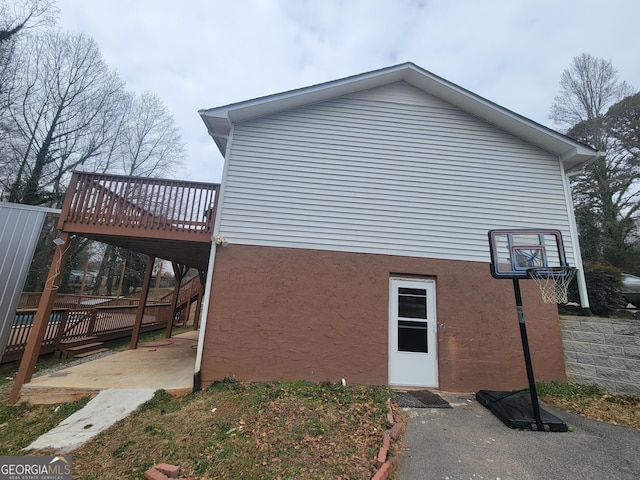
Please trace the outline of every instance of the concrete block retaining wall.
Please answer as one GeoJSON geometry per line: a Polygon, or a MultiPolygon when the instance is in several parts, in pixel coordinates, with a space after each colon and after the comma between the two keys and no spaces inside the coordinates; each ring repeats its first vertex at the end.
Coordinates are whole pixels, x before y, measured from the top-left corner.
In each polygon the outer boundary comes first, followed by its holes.
{"type": "Polygon", "coordinates": [[[567,379],[572,382],[583,384],[598,384],[614,394],[627,394],[640,396],[640,320],[611,318],[568,316],[562,316],[560,320],[562,333],[567,379]]]}

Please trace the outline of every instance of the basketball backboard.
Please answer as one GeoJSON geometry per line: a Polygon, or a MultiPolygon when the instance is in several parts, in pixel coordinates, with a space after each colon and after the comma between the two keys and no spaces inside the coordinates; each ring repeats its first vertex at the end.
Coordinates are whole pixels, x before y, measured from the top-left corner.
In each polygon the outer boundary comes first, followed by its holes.
{"type": "Polygon", "coordinates": [[[567,266],[561,232],[557,230],[527,229],[519,229],[515,230],[492,230],[488,232],[491,257],[491,274],[494,278],[503,279],[523,279],[530,278],[527,270],[533,268],[557,267],[567,266]]]}

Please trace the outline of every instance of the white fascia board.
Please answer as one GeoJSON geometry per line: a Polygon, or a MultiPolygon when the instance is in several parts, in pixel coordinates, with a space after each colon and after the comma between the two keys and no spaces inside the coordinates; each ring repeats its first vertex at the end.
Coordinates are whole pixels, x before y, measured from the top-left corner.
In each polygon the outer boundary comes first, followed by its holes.
{"type": "Polygon", "coordinates": [[[593,161],[599,158],[606,157],[606,152],[598,151],[594,154],[586,155],[576,149],[576,153],[570,152],[564,157],[560,157],[562,163],[566,174],[572,176],[581,172],[584,167],[593,161]]]}
{"type": "Polygon", "coordinates": [[[441,99],[480,119],[559,157],[567,171],[578,167],[598,157],[600,153],[589,147],[496,104],[411,63],[406,63],[395,66],[317,85],[210,109],[200,110],[199,112],[222,153],[226,150],[226,141],[222,142],[216,137],[227,135],[232,124],[315,103],[405,80],[409,84],[441,99]]]}
{"type": "Polygon", "coordinates": [[[41,212],[48,213],[59,214],[61,213],[61,209],[46,207],[37,206],[25,204],[19,204],[8,202],[0,202],[0,208],[8,208],[25,210],[41,212]]]}
{"type": "Polygon", "coordinates": [[[226,151],[228,135],[231,129],[231,122],[225,117],[218,117],[206,115],[201,111],[199,111],[202,119],[207,127],[208,133],[213,139],[222,155],[224,155],[226,151]]]}

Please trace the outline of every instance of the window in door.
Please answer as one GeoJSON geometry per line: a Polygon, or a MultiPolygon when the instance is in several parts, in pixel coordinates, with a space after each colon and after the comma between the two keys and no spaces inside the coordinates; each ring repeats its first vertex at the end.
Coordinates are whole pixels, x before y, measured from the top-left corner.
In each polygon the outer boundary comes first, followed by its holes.
{"type": "Polygon", "coordinates": [[[426,289],[416,288],[408,288],[400,287],[398,290],[398,351],[405,352],[428,353],[427,293],[426,289]]]}

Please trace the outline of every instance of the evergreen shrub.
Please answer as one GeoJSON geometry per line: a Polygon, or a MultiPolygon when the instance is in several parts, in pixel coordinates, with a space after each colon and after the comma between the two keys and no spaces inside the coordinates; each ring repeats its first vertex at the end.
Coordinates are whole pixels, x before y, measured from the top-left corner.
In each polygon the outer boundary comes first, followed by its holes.
{"type": "MultiPolygon", "coordinates": [[[[609,316],[619,309],[626,305],[623,295],[623,279],[621,270],[613,266],[604,264],[598,262],[585,260],[583,263],[586,283],[589,296],[589,300],[592,313],[597,316],[609,316]]],[[[569,286],[568,295],[569,302],[579,302],[579,297],[576,279],[574,279],[569,286]]]]}

